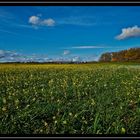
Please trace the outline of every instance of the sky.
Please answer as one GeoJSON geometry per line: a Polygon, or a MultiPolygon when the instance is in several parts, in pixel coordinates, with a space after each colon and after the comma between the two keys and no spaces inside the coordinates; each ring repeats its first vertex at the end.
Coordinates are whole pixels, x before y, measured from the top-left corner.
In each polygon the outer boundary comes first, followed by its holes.
{"type": "Polygon", "coordinates": [[[0,62],[12,62],[19,61],[23,62],[28,61],[36,61],[40,62],[53,61],[97,61],[102,53],[109,52],[113,52],[140,46],[140,6],[0,6],[0,62]]]}

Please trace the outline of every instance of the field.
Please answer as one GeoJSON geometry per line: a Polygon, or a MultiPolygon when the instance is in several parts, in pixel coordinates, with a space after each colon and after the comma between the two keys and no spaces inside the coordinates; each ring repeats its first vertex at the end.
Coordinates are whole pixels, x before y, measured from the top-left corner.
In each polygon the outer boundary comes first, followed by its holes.
{"type": "Polygon", "coordinates": [[[140,64],[132,63],[122,63],[118,64],[112,63],[101,63],[97,64],[0,64],[0,134],[136,134],[140,133],[140,64]]]}

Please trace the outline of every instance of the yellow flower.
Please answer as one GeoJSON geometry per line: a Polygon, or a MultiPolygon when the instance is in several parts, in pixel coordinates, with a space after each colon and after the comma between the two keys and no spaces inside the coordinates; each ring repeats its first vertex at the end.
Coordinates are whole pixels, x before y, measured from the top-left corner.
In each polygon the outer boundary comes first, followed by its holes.
{"type": "Polygon", "coordinates": [[[87,121],[85,119],[84,123],[87,124],[87,121]]]}
{"type": "Polygon", "coordinates": [[[63,124],[67,124],[67,121],[63,121],[63,124]]]}
{"type": "Polygon", "coordinates": [[[91,99],[91,105],[95,105],[95,100],[93,99],[91,99]]]}
{"type": "Polygon", "coordinates": [[[3,103],[6,104],[6,100],[7,99],[3,98],[3,103]]]}
{"type": "Polygon", "coordinates": [[[76,119],[78,115],[76,114],[74,116],[76,119]]]}
{"type": "Polygon", "coordinates": [[[43,125],[48,126],[48,123],[46,122],[43,123],[45,124],[43,125]]]}
{"type": "Polygon", "coordinates": [[[3,106],[2,111],[6,111],[7,110],[5,106],[4,108],[3,106]]]}
{"type": "Polygon", "coordinates": [[[19,100],[17,98],[15,101],[16,106],[18,103],[19,105],[19,100]]]}
{"type": "Polygon", "coordinates": [[[122,127],[121,132],[123,134],[125,134],[126,131],[125,128],[122,127]]]}
{"type": "Polygon", "coordinates": [[[29,104],[25,107],[28,108],[30,105],[29,104]]]}
{"type": "Polygon", "coordinates": [[[69,115],[72,116],[72,113],[70,111],[69,115]]]}

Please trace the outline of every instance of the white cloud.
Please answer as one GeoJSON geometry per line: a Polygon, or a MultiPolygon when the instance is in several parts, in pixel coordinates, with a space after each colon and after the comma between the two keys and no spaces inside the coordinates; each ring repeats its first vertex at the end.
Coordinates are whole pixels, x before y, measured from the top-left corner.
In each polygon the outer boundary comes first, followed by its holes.
{"type": "Polygon", "coordinates": [[[70,25],[85,26],[91,26],[96,25],[96,21],[95,17],[91,16],[68,16],[70,17],[61,18],[57,20],[57,23],[60,24],[70,25]]]}
{"type": "Polygon", "coordinates": [[[18,33],[9,31],[4,29],[0,29],[0,32],[6,33],[6,34],[19,35],[18,33]]]}
{"type": "Polygon", "coordinates": [[[71,60],[74,62],[82,61],[80,60],[82,59],[78,56],[75,57],[71,60]]]}
{"type": "Polygon", "coordinates": [[[49,18],[50,19],[46,19],[42,21],[41,22],[42,25],[50,26],[54,26],[55,22],[53,19],[49,18]]]}
{"type": "Polygon", "coordinates": [[[24,55],[13,51],[1,50],[0,51],[0,62],[29,62],[33,61],[38,62],[44,62],[48,60],[46,59],[50,59],[45,56],[47,55],[43,56],[44,55],[39,56],[35,54],[29,55],[24,55]]]}
{"type": "Polygon", "coordinates": [[[17,61],[20,57],[21,59],[22,55],[13,51],[0,50],[0,61],[4,61],[6,62],[13,61],[17,61]]]}
{"type": "Polygon", "coordinates": [[[82,61],[91,61],[96,59],[98,57],[95,54],[91,55],[76,55],[70,54],[72,55],[66,55],[70,53],[69,49],[64,51],[65,55],[61,56],[59,55],[50,56],[46,55],[36,54],[25,55],[14,51],[0,50],[0,62],[48,62],[63,61],[81,62],[82,61]]]}
{"type": "Polygon", "coordinates": [[[136,37],[140,36],[140,28],[139,27],[135,25],[136,26],[125,28],[122,29],[122,33],[114,38],[118,39],[116,40],[120,40],[132,37],[136,37]]]}
{"type": "Polygon", "coordinates": [[[0,51],[0,58],[4,57],[5,55],[5,51],[1,50],[0,51]]]}
{"type": "Polygon", "coordinates": [[[98,46],[76,46],[71,48],[78,49],[93,49],[104,48],[106,47],[98,46]]]}
{"type": "Polygon", "coordinates": [[[39,24],[40,20],[39,22],[40,18],[37,16],[31,16],[29,19],[29,23],[34,24],[32,25],[36,25],[39,24]]]}
{"type": "Polygon", "coordinates": [[[51,18],[45,19],[41,19],[39,15],[37,16],[33,16],[29,17],[29,23],[36,26],[54,26],[55,25],[55,21],[51,18]]]}
{"type": "Polygon", "coordinates": [[[64,50],[63,54],[66,55],[70,54],[70,51],[68,50],[64,50]]]}

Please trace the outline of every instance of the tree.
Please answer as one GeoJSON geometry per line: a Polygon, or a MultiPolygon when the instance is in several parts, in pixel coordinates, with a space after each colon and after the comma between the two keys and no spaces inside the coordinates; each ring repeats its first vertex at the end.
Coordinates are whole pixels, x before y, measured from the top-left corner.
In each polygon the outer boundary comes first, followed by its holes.
{"type": "Polygon", "coordinates": [[[102,54],[99,60],[101,62],[110,62],[111,60],[112,54],[110,53],[106,53],[102,54]]]}
{"type": "Polygon", "coordinates": [[[131,61],[140,61],[140,48],[131,48],[127,50],[123,50],[118,52],[109,52],[102,54],[99,60],[99,61],[104,62],[111,62],[109,61],[116,62],[131,61]]]}

